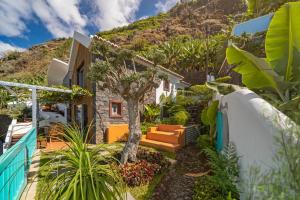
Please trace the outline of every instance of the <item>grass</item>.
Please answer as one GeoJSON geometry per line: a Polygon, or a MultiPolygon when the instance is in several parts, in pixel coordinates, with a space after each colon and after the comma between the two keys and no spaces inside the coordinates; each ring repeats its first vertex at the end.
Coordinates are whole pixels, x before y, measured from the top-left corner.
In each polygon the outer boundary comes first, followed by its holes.
{"type": "MultiPolygon", "coordinates": [[[[37,191],[36,193],[41,190],[41,186],[42,188],[45,183],[41,179],[47,175],[47,171],[50,169],[50,165],[49,168],[43,167],[42,169],[41,167],[39,168],[38,177],[38,182],[36,191],[37,191]]],[[[46,163],[50,160],[50,156],[51,152],[50,153],[42,152],[41,151],[40,162],[40,166],[44,166],[45,164],[46,163]]],[[[36,200],[38,200],[37,194],[35,197],[36,200]]]]}
{"type": "Polygon", "coordinates": [[[136,200],[145,200],[149,199],[152,195],[155,188],[160,182],[163,177],[164,177],[165,173],[161,173],[161,174],[156,175],[152,181],[151,182],[141,186],[130,188],[129,187],[129,191],[136,200]]]}

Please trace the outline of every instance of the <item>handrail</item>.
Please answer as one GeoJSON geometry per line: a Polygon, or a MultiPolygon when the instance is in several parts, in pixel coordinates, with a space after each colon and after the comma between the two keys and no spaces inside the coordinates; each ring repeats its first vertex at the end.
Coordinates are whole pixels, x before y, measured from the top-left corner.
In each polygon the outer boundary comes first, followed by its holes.
{"type": "Polygon", "coordinates": [[[0,158],[0,200],[12,200],[19,199],[27,183],[27,175],[36,147],[36,130],[37,129],[33,128],[25,135],[13,146],[3,154],[0,158]]]}
{"type": "Polygon", "coordinates": [[[17,120],[15,119],[14,118],[9,126],[8,130],[6,135],[5,142],[3,145],[3,153],[5,153],[11,144],[13,129],[13,127],[17,124],[17,120]]]}

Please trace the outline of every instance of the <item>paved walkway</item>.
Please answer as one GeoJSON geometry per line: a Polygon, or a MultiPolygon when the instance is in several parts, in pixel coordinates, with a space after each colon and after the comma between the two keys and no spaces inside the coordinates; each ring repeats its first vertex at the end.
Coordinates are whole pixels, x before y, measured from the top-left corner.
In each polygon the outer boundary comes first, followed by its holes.
{"type": "Polygon", "coordinates": [[[203,153],[202,154],[197,146],[189,146],[182,149],[176,153],[176,163],[168,173],[164,177],[157,187],[155,189],[153,195],[150,199],[153,200],[192,200],[194,193],[193,189],[196,181],[199,177],[208,174],[208,169],[206,157],[203,153]]]}
{"type": "Polygon", "coordinates": [[[28,178],[28,182],[26,187],[25,188],[21,197],[21,200],[34,200],[35,198],[36,191],[38,180],[38,173],[40,165],[40,150],[37,150],[37,151],[34,157],[33,158],[32,163],[29,169],[28,178]]]}

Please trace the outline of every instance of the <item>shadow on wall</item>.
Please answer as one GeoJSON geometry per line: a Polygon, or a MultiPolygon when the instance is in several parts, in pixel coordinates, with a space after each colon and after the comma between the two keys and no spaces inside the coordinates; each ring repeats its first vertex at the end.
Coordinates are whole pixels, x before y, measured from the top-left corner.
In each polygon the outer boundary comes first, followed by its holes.
{"type": "Polygon", "coordinates": [[[250,166],[256,164],[261,167],[262,171],[269,169],[270,166],[273,166],[273,156],[275,155],[277,148],[275,137],[281,132],[287,130],[287,126],[286,121],[290,121],[289,118],[263,99],[253,92],[247,89],[243,89],[224,96],[220,98],[221,104],[221,111],[223,110],[227,112],[228,121],[229,141],[234,143],[237,147],[237,151],[240,157],[241,165],[241,171],[245,170],[250,166]]]}
{"type": "Polygon", "coordinates": [[[3,141],[5,140],[6,135],[8,128],[12,121],[12,119],[7,115],[0,115],[0,140],[3,141]]]}

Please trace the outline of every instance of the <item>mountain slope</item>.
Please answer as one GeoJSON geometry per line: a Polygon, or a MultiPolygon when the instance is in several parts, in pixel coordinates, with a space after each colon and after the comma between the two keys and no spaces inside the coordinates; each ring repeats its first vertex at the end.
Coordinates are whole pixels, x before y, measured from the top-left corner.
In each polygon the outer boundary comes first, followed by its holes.
{"type": "MultiPolygon", "coordinates": [[[[229,15],[237,15],[247,10],[242,0],[199,0],[177,5],[165,14],[159,14],[159,15],[135,22],[127,26],[113,29],[114,30],[97,33],[98,35],[110,40],[123,47],[135,50],[141,53],[160,44],[173,38],[186,36],[194,38],[201,37],[205,34],[213,35],[220,32],[230,24],[229,15]]],[[[24,52],[19,53],[13,52],[0,60],[0,80],[6,80],[39,84],[46,84],[46,74],[48,65],[53,58],[57,58],[67,62],[68,60],[71,42],[71,39],[57,39],[35,46],[24,52]]]]}
{"type": "Polygon", "coordinates": [[[68,62],[68,58],[70,53],[71,39],[58,39],[56,40],[52,40],[39,45],[34,46],[24,52],[12,52],[8,53],[5,57],[0,60],[0,80],[6,80],[10,81],[23,82],[37,84],[47,84],[45,79],[47,71],[47,67],[53,58],[57,58],[62,60],[68,62]]]}

